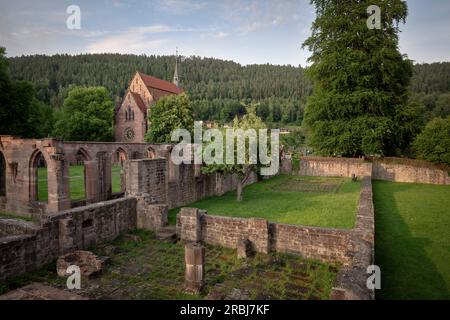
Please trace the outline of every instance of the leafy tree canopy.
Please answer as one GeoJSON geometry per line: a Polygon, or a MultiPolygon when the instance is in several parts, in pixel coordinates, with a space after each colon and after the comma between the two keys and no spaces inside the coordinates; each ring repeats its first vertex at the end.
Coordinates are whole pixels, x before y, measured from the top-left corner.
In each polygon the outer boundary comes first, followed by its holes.
{"type": "Polygon", "coordinates": [[[61,111],[57,113],[55,126],[53,132],[54,136],[67,141],[112,141],[113,137],[113,133],[112,129],[114,105],[106,88],[102,87],[76,87],[69,92],[67,97],[64,101],[64,105],[61,111]]]}
{"type": "Polygon", "coordinates": [[[407,7],[405,1],[397,0],[358,1],[312,0],[316,8],[317,17],[312,26],[312,34],[303,44],[313,52],[310,60],[313,64],[307,72],[314,84],[314,93],[308,100],[303,122],[310,128],[310,142],[318,154],[338,156],[356,156],[366,154],[378,154],[385,155],[394,153],[396,149],[410,142],[402,138],[409,137],[408,128],[402,121],[408,98],[408,86],[412,71],[412,63],[398,52],[398,24],[405,21],[407,14],[407,7]],[[369,29],[366,24],[368,17],[366,10],[371,5],[378,5],[381,9],[382,30],[369,29]]]}
{"type": "Polygon", "coordinates": [[[194,125],[194,120],[192,106],[187,94],[184,93],[179,95],[172,95],[161,98],[155,105],[150,108],[149,113],[149,129],[145,137],[146,142],[161,143],[171,143],[171,134],[174,129],[185,129],[192,132],[194,125]]]}
{"type": "Polygon", "coordinates": [[[46,137],[51,131],[53,116],[53,110],[37,100],[35,91],[31,83],[26,81],[14,81],[10,79],[8,65],[8,61],[5,56],[6,52],[5,48],[0,47],[0,134],[5,134],[19,136],[25,138],[39,138],[46,137]]]}
{"type": "Polygon", "coordinates": [[[440,118],[436,118],[428,123],[422,133],[418,135],[414,143],[414,147],[418,158],[431,161],[437,163],[444,163],[450,165],[450,116],[444,119],[440,118]]]}

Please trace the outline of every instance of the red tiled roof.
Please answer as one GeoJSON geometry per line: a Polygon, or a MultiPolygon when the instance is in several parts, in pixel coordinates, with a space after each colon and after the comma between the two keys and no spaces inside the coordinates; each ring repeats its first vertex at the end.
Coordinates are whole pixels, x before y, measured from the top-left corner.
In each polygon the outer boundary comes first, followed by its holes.
{"type": "Polygon", "coordinates": [[[166,81],[147,75],[140,72],[138,72],[141,78],[147,87],[153,88],[157,89],[176,94],[180,94],[185,91],[174,84],[170,82],[166,81]]]}
{"type": "Polygon", "coordinates": [[[145,115],[147,115],[147,109],[139,94],[130,91],[131,94],[139,108],[143,113],[145,115]]]}

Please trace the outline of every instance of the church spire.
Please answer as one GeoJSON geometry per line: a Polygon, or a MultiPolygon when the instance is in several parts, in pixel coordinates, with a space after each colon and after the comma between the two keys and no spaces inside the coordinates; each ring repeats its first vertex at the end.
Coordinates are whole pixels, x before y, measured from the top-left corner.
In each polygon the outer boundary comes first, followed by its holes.
{"type": "Polygon", "coordinates": [[[178,67],[178,49],[177,47],[175,59],[176,61],[174,75],[173,80],[173,82],[178,88],[180,84],[179,76],[178,67]]]}

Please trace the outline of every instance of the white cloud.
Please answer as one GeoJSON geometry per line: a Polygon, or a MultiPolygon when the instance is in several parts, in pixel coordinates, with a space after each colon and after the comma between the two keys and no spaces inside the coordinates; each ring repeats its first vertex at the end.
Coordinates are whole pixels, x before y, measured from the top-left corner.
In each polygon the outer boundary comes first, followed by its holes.
{"type": "Polygon", "coordinates": [[[168,43],[169,39],[166,37],[162,37],[161,35],[165,33],[182,32],[194,32],[203,31],[202,29],[186,28],[178,28],[165,25],[150,25],[146,26],[132,27],[123,32],[119,32],[100,40],[93,42],[87,46],[86,51],[92,53],[131,53],[138,54],[147,53],[168,43]],[[158,35],[161,36],[160,38],[153,38],[158,35]]]}
{"type": "Polygon", "coordinates": [[[292,25],[298,25],[301,18],[311,14],[311,10],[307,2],[303,2],[296,0],[273,1],[265,0],[231,0],[224,2],[224,10],[227,14],[227,19],[233,21],[237,26],[237,30],[242,36],[250,33],[257,32],[270,28],[291,24],[292,25]]]}
{"type": "Polygon", "coordinates": [[[177,14],[175,15],[185,14],[192,13],[190,12],[201,10],[207,7],[208,3],[207,1],[191,0],[159,0],[156,6],[156,8],[171,14],[177,14]]]}

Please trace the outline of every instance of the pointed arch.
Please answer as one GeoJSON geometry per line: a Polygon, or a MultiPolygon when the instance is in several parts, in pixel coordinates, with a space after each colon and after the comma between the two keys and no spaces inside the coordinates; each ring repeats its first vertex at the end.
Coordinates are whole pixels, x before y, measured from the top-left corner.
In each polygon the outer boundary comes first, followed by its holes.
{"type": "Polygon", "coordinates": [[[40,149],[34,151],[30,159],[29,168],[29,189],[30,201],[48,202],[48,187],[47,166],[47,162],[44,155],[40,149]]]}

